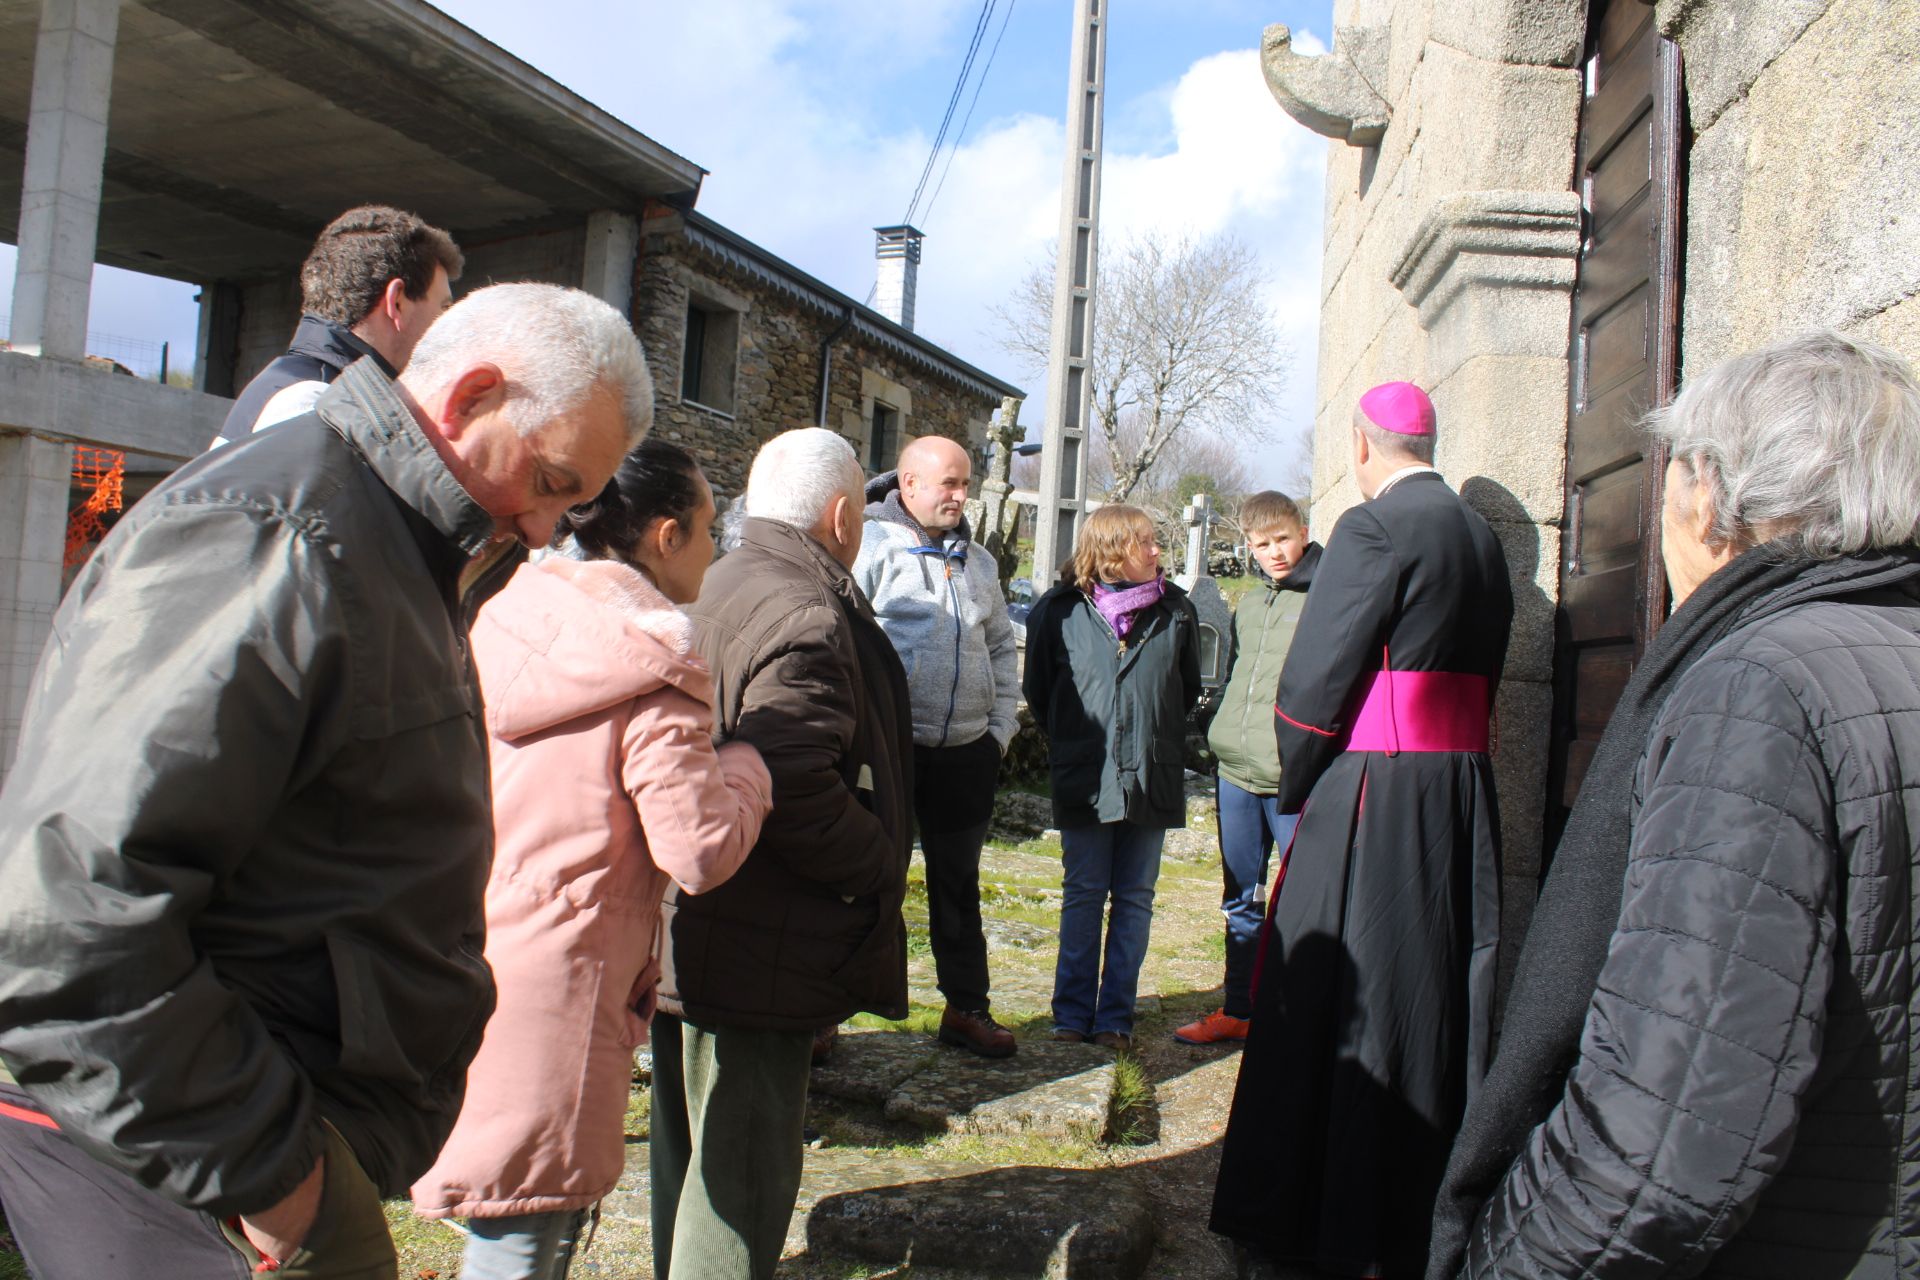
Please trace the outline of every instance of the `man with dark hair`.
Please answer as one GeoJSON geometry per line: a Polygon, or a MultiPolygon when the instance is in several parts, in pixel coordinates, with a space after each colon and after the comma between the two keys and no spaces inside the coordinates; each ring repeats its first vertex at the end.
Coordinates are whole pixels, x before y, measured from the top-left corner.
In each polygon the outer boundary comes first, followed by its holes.
{"type": "Polygon", "coordinates": [[[322,231],[301,270],[303,315],[288,351],[265,367],[238,396],[215,443],[222,444],[305,413],[345,367],[361,357],[371,357],[388,378],[396,377],[427,328],[451,302],[451,283],[459,278],[465,260],[449,234],[400,209],[366,204],[342,213],[322,231]]]}

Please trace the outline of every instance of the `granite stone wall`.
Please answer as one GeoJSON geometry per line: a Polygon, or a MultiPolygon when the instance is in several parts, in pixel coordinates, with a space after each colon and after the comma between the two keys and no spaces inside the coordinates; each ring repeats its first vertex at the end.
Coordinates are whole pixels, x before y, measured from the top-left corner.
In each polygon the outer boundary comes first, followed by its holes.
{"type": "Polygon", "coordinates": [[[1803,327],[1826,324],[1886,343],[1920,360],[1920,110],[1920,0],[1661,0],[1656,12],[1662,31],[1680,44],[1694,142],[1688,158],[1686,266],[1681,348],[1684,374],[1803,327]]]}
{"type": "Polygon", "coordinates": [[[1359,495],[1349,475],[1349,423],[1358,395],[1379,382],[1407,378],[1430,390],[1440,417],[1437,466],[1498,531],[1508,556],[1516,603],[1513,639],[1497,706],[1496,780],[1502,808],[1508,962],[1530,916],[1540,862],[1567,421],[1568,336],[1579,233],[1579,205],[1571,190],[1580,103],[1585,4],[1572,0],[1338,0],[1335,49],[1364,67],[1369,83],[1392,109],[1377,147],[1329,141],[1313,496],[1314,528],[1323,537],[1359,495]]]}
{"type": "MultiPolygon", "coordinates": [[[[671,228],[648,224],[635,268],[634,319],[656,381],[656,433],[689,448],[699,457],[717,492],[730,497],[741,492],[754,454],[765,440],[788,429],[817,425],[820,346],[841,320],[705,253],[671,228]],[[739,337],[730,409],[711,407],[681,393],[688,307],[707,309],[710,326],[732,317],[739,337]]],[[[897,431],[881,455],[889,468],[906,440],[934,433],[958,440],[979,454],[988,422],[998,403],[857,337],[851,329],[834,341],[825,425],[846,437],[865,462],[877,405],[894,410],[897,431]]]]}
{"type": "MultiPolygon", "coordinates": [[[[1392,111],[1376,147],[1329,142],[1313,497],[1316,529],[1324,534],[1358,496],[1348,475],[1348,421],[1357,396],[1375,382],[1404,377],[1430,388],[1440,415],[1439,467],[1493,522],[1507,548],[1517,601],[1514,640],[1499,701],[1498,777],[1505,839],[1508,946],[1523,934],[1537,876],[1563,506],[1570,301],[1581,228],[1573,188],[1587,4],[1582,0],[1336,0],[1336,47],[1392,111]]],[[[1692,141],[1686,161],[1682,374],[1809,325],[1833,325],[1920,356],[1920,112],[1920,0],[1657,0],[1659,30],[1680,45],[1692,141]]]]}

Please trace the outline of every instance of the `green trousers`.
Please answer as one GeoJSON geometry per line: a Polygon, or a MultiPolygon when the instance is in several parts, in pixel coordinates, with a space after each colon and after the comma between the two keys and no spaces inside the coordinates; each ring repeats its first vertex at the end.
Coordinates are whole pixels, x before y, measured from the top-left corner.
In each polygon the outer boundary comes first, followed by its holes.
{"type": "Polygon", "coordinates": [[[782,1251],[799,1188],[812,1033],[701,1026],[661,1013],[652,1022],[654,1085],[650,1125],[651,1200],[655,1280],[771,1280],[782,1251]]]}
{"type": "Polygon", "coordinates": [[[284,1280],[393,1280],[398,1263],[377,1190],[340,1134],[330,1124],[324,1125],[326,1136],[323,1188],[315,1220],[304,1243],[276,1267],[265,1264],[260,1254],[233,1225],[222,1225],[222,1231],[256,1273],[271,1271],[284,1280]]]}

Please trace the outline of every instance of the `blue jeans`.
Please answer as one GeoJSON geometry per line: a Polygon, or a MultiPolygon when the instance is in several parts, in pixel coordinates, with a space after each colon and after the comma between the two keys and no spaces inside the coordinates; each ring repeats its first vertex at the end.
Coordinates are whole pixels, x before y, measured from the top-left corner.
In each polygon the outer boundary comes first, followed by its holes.
{"type": "Polygon", "coordinates": [[[1223,778],[1218,780],[1218,815],[1224,886],[1222,905],[1226,932],[1224,1013],[1237,1018],[1249,1018],[1252,1012],[1250,989],[1265,912],[1265,887],[1269,855],[1277,843],[1285,855],[1299,816],[1279,814],[1277,796],[1252,793],[1223,778]]]}
{"type": "Polygon", "coordinates": [[[589,1211],[580,1209],[468,1220],[469,1235],[464,1250],[460,1275],[463,1280],[565,1280],[575,1249],[583,1234],[589,1211]]]}
{"type": "Polygon", "coordinates": [[[1148,948],[1155,889],[1166,830],[1116,822],[1062,830],[1064,877],[1058,955],[1052,1011],[1056,1028],[1094,1035],[1110,1032],[1131,1035],[1139,972],[1148,948]],[[1103,964],[1102,919],[1106,923],[1103,964]]]}

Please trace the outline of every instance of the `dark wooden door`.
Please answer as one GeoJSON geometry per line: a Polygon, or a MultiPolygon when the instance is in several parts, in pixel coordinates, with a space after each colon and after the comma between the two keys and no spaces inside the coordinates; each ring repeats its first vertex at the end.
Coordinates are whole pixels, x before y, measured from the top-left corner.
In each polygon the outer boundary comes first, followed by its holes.
{"type": "Polygon", "coordinates": [[[1651,455],[1639,424],[1646,412],[1672,398],[1676,366],[1683,126],[1678,49],[1655,28],[1653,6],[1645,0],[1594,0],[1591,7],[1576,179],[1586,213],[1573,316],[1565,520],[1556,634],[1554,718],[1550,750],[1545,848],[1551,852],[1628,675],[1665,615],[1667,595],[1659,548],[1663,458],[1651,455]]]}

